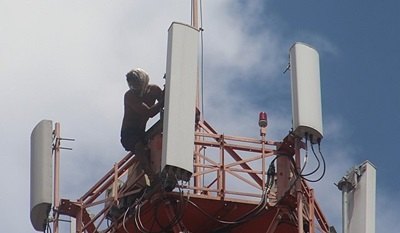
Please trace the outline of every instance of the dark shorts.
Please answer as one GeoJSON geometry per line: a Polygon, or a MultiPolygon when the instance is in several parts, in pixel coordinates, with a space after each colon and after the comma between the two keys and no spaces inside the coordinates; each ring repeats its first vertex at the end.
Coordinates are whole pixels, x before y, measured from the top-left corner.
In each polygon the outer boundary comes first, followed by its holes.
{"type": "Polygon", "coordinates": [[[142,130],[130,128],[122,130],[121,131],[121,140],[120,140],[122,145],[125,149],[126,151],[130,151],[134,153],[135,153],[135,147],[137,143],[141,142],[145,144],[145,132],[142,130]]]}

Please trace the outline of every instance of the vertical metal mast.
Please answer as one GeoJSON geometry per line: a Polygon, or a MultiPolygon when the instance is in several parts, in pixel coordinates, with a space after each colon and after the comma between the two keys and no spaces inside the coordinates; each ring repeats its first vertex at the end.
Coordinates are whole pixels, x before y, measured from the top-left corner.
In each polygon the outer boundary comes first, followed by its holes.
{"type": "Polygon", "coordinates": [[[56,123],[54,132],[55,136],[54,151],[54,208],[57,212],[55,213],[53,225],[53,231],[54,233],[58,233],[59,231],[59,216],[58,211],[60,198],[59,197],[59,182],[60,162],[60,123],[56,123]]]}
{"type": "MultiPolygon", "coordinates": [[[[198,0],[192,0],[191,3],[191,26],[197,29],[199,28],[198,21],[199,16],[198,11],[198,0]]],[[[198,113],[202,114],[200,111],[200,90],[199,71],[197,74],[197,78],[196,99],[196,116],[198,113]]],[[[198,156],[200,153],[201,148],[199,145],[195,145],[195,155],[196,153],[195,159],[195,163],[198,164],[200,163],[200,156],[198,156]]],[[[201,177],[197,175],[194,179],[194,187],[200,187],[201,183],[201,177]]],[[[200,193],[200,189],[194,189],[195,194],[196,193],[200,193]]],[[[199,168],[196,167],[194,172],[199,172],[199,168]]],[[[197,127],[196,126],[196,131],[199,132],[201,128],[197,127]]],[[[195,136],[195,140],[199,140],[199,136],[195,136]]]]}
{"type": "MultiPolygon", "coordinates": [[[[303,224],[304,226],[303,219],[303,193],[301,185],[301,176],[300,178],[296,180],[296,189],[297,207],[298,233],[304,233],[303,224]]],[[[301,171],[300,162],[300,148],[301,150],[300,142],[301,142],[299,138],[295,138],[295,163],[298,174],[300,175],[301,171]]]]}
{"type": "MultiPolygon", "coordinates": [[[[191,26],[197,29],[199,29],[198,21],[199,16],[198,11],[198,0],[192,0],[192,6],[191,13],[192,11],[191,18],[191,26]]],[[[200,85],[199,78],[199,74],[197,77],[197,82],[196,99],[196,107],[199,111],[200,109],[200,92],[199,83],[200,85]]]]}
{"type": "Polygon", "coordinates": [[[349,233],[348,228],[349,228],[348,213],[349,200],[348,199],[348,193],[353,189],[353,185],[352,184],[349,180],[344,177],[343,177],[341,181],[338,183],[338,187],[342,192],[342,233],[349,233]]]}
{"type": "Polygon", "coordinates": [[[198,0],[192,0],[192,17],[191,26],[197,29],[199,28],[198,25],[198,0]]]}

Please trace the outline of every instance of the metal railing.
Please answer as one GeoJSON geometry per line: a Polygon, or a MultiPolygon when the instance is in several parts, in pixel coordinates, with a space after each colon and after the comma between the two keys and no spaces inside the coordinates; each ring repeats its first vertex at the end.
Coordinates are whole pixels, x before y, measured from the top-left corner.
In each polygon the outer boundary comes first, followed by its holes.
{"type": "MultiPolygon", "coordinates": [[[[267,172],[268,165],[274,162],[277,154],[282,153],[278,150],[283,143],[265,140],[265,132],[261,131],[261,139],[241,137],[236,137],[219,134],[204,121],[199,121],[195,137],[194,170],[191,181],[185,184],[180,184],[179,189],[187,190],[187,195],[196,195],[218,200],[230,200],[255,203],[259,202],[266,187],[268,177],[267,172]]],[[[121,227],[121,223],[115,220],[111,225],[103,224],[112,205],[118,203],[121,197],[129,195],[129,188],[124,185],[118,188],[118,182],[121,178],[134,163],[134,155],[130,152],[120,161],[104,176],[77,201],[61,200],[58,213],[75,217],[77,221],[76,232],[88,232],[92,233],[105,232],[111,232],[113,228],[121,227]],[[113,192],[107,198],[105,192],[112,187],[113,192]],[[92,215],[88,214],[88,209],[95,209],[96,213],[92,215]]],[[[303,214],[309,223],[313,233],[316,228],[320,232],[329,232],[327,221],[314,197],[314,191],[308,187],[306,182],[301,180],[301,189],[304,201],[303,214]],[[314,219],[318,222],[318,226],[314,226],[314,219]]],[[[269,192],[268,200],[272,205],[276,204],[276,187],[269,192]]]]}

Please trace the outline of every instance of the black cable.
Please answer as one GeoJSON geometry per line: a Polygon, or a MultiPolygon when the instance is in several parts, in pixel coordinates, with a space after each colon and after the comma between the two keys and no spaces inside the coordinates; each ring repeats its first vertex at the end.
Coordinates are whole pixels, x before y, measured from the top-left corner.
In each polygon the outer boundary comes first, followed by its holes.
{"type": "MultiPolygon", "coordinates": [[[[267,198],[268,191],[263,190],[262,197],[259,204],[254,208],[234,221],[230,221],[218,219],[212,216],[205,211],[195,203],[188,199],[185,204],[183,196],[183,191],[180,185],[178,185],[180,195],[178,200],[171,197],[165,199],[164,195],[160,200],[161,202],[166,200],[170,201],[174,200],[178,204],[175,208],[175,216],[173,220],[167,226],[163,226],[158,220],[157,214],[155,217],[155,221],[159,226],[162,231],[158,232],[154,232],[150,231],[144,227],[141,221],[140,217],[140,213],[142,205],[140,202],[135,209],[135,222],[137,227],[141,232],[146,233],[156,233],[167,232],[180,221],[183,216],[184,205],[188,203],[192,205],[197,209],[203,214],[209,218],[224,225],[220,228],[215,230],[219,231],[228,229],[236,226],[255,218],[264,210],[268,203],[267,198]]],[[[293,182],[283,196],[276,203],[280,203],[287,192],[289,192],[297,182],[298,178],[302,178],[310,182],[316,182],[320,180],[325,174],[326,169],[326,165],[325,160],[320,148],[320,140],[318,140],[318,146],[319,152],[323,162],[323,171],[322,176],[315,180],[310,180],[306,178],[295,169],[294,169],[294,173],[296,177],[293,182]]],[[[293,168],[296,168],[296,163],[292,156],[281,154],[283,155],[278,155],[271,161],[269,171],[273,166],[276,159],[282,156],[288,156],[293,166],[293,168]]],[[[312,150],[318,161],[319,160],[312,145],[311,146],[312,150]]],[[[268,188],[274,184],[272,183],[266,186],[268,188]]],[[[160,207],[157,205],[156,210],[160,207]]],[[[153,224],[151,228],[153,228],[153,224]]]]}
{"type": "MultiPolygon", "coordinates": [[[[322,175],[316,180],[311,180],[302,176],[297,170],[296,167],[296,162],[295,162],[293,157],[292,156],[284,155],[279,155],[282,156],[288,156],[293,166],[294,175],[296,176],[292,183],[279,200],[277,200],[277,205],[282,201],[287,194],[287,193],[291,191],[293,187],[297,182],[299,178],[301,178],[309,182],[316,182],[320,180],[321,180],[325,173],[325,169],[326,167],[324,158],[323,160],[324,170],[322,175]]],[[[312,151],[313,149],[312,145],[311,143],[312,151]]],[[[276,160],[278,156],[277,157],[273,159],[276,160]]],[[[319,140],[320,142],[320,139],[319,140]]],[[[322,156],[322,153],[321,154],[322,156]]]]}
{"type": "Polygon", "coordinates": [[[305,168],[308,161],[308,134],[306,131],[305,136],[306,140],[305,145],[306,149],[305,150],[306,152],[305,157],[305,161],[303,166],[300,172],[302,174],[305,168]]]}
{"type": "MultiPolygon", "coordinates": [[[[299,178],[301,178],[307,181],[312,182],[316,182],[320,180],[324,177],[326,170],[326,163],[323,155],[321,151],[320,146],[321,139],[319,139],[317,140],[318,144],[318,147],[321,158],[322,159],[323,169],[322,175],[317,179],[315,180],[311,180],[306,178],[300,174],[299,173],[296,168],[296,163],[294,160],[293,156],[283,154],[279,155],[276,156],[271,162],[271,164],[275,162],[279,157],[283,156],[287,156],[291,162],[294,169],[293,169],[295,177],[296,177],[293,181],[292,183],[284,193],[280,199],[276,201],[278,202],[275,204],[277,205],[283,200],[287,193],[291,191],[293,187],[297,182],[299,178]]],[[[318,156],[316,155],[313,147],[311,143],[311,146],[312,150],[316,157],[318,156]]]]}
{"type": "Polygon", "coordinates": [[[151,230],[147,229],[143,224],[141,220],[141,209],[143,205],[142,203],[140,204],[138,204],[135,208],[135,224],[139,231],[143,233],[154,233],[154,231],[152,231],[152,229],[155,223],[155,221],[153,218],[152,227],[151,225],[151,230]]]}
{"type": "Polygon", "coordinates": [[[50,222],[48,220],[46,229],[47,233],[52,233],[52,230],[50,226],[50,222]]]}
{"type": "Polygon", "coordinates": [[[140,207],[141,203],[140,203],[134,207],[134,222],[136,227],[139,231],[143,233],[147,233],[146,228],[145,230],[141,222],[140,215],[140,207]]]}
{"type": "MultiPolygon", "coordinates": [[[[183,217],[184,209],[184,199],[183,190],[181,189],[182,183],[181,185],[177,185],[177,187],[179,191],[179,200],[169,197],[169,201],[173,200],[176,202],[174,203],[179,203],[179,205],[175,206],[175,217],[170,223],[168,226],[168,229],[172,229],[175,225],[179,223],[183,217]]],[[[176,176],[175,177],[177,184],[178,182],[178,180],[176,176]]]]}
{"type": "Polygon", "coordinates": [[[301,169],[300,173],[304,173],[303,172],[306,167],[308,159],[308,133],[305,134],[306,142],[306,153],[304,157],[304,161],[305,159],[303,167],[301,169]]]}
{"type": "MultiPolygon", "coordinates": [[[[134,212],[135,218],[134,216],[135,222],[135,224],[139,231],[143,233],[162,233],[162,231],[156,232],[150,230],[145,227],[142,222],[141,215],[141,209],[144,205],[144,202],[143,204],[142,200],[144,197],[144,193],[143,196],[138,200],[136,206],[134,203],[135,207],[134,212]]],[[[147,199],[150,199],[154,194],[154,192],[151,196],[147,197],[147,199]]],[[[151,228],[154,226],[155,221],[153,221],[151,228]]]]}
{"type": "MultiPolygon", "coordinates": [[[[292,183],[284,193],[278,201],[277,199],[276,205],[278,205],[284,198],[287,194],[287,193],[291,191],[293,187],[297,182],[299,178],[301,178],[300,174],[299,173],[296,168],[296,162],[294,160],[293,156],[287,155],[278,155],[281,156],[287,156],[292,164],[293,168],[294,168],[293,171],[294,171],[293,174],[294,174],[296,178],[294,179],[292,183]]],[[[276,160],[278,156],[277,157],[273,159],[276,160]]]]}
{"type": "Polygon", "coordinates": [[[158,202],[153,210],[154,221],[158,226],[161,230],[160,232],[167,232],[168,230],[168,226],[166,226],[162,225],[159,219],[157,214],[159,211],[160,205],[161,207],[160,203],[164,200],[158,200],[158,202]]]}
{"type": "Polygon", "coordinates": [[[226,224],[234,224],[237,223],[232,221],[222,220],[218,219],[213,216],[212,216],[209,214],[195,203],[193,201],[189,200],[188,199],[188,203],[190,203],[192,205],[204,215],[212,220],[213,220],[219,223],[226,224]]]}
{"type": "Polygon", "coordinates": [[[141,220],[140,213],[142,205],[143,207],[143,203],[142,201],[144,198],[146,194],[147,190],[147,188],[146,188],[143,193],[142,196],[133,203],[134,211],[134,221],[135,225],[140,232],[145,233],[149,233],[149,230],[145,228],[141,220]]]}
{"type": "MultiPolygon", "coordinates": [[[[175,210],[174,218],[170,221],[170,223],[166,225],[166,226],[161,223],[158,218],[157,213],[160,206],[159,204],[154,210],[156,211],[154,213],[155,221],[161,230],[161,232],[169,232],[179,221],[181,217],[181,214],[177,214],[177,209],[173,209],[175,210]]],[[[164,197],[160,202],[162,203],[171,202],[169,203],[171,206],[174,200],[176,204],[176,199],[170,198],[166,198],[164,197]]]]}
{"type": "MultiPolygon", "coordinates": [[[[170,196],[168,199],[168,200],[171,204],[173,200],[176,205],[174,210],[175,214],[175,215],[174,219],[170,221],[170,223],[167,228],[172,230],[173,227],[178,224],[182,219],[184,214],[184,210],[186,206],[187,202],[185,205],[183,190],[181,187],[183,186],[183,183],[180,184],[182,185],[177,185],[177,187],[179,191],[179,199],[174,198],[176,197],[170,196]]],[[[175,177],[177,180],[176,176],[175,177]]]]}
{"type": "MultiPolygon", "coordinates": [[[[244,215],[234,221],[230,221],[218,219],[212,216],[205,211],[195,203],[191,201],[188,202],[197,209],[203,214],[209,218],[215,221],[225,225],[215,230],[214,232],[219,232],[222,230],[226,230],[233,227],[237,226],[243,223],[251,220],[258,216],[265,208],[268,204],[267,199],[267,193],[263,192],[263,196],[259,204],[253,209],[244,215]]],[[[292,164],[294,172],[295,178],[292,183],[282,197],[278,201],[277,199],[277,204],[279,204],[290,190],[292,190],[293,187],[297,182],[299,178],[303,178],[296,169],[296,163],[294,160],[293,156],[282,154],[277,156],[270,162],[270,169],[277,159],[282,156],[287,156],[292,164]]],[[[309,180],[306,177],[305,180],[309,180]]],[[[272,187],[272,184],[269,185],[272,187]]],[[[325,168],[325,161],[324,166],[325,168]]]]}
{"type": "Polygon", "coordinates": [[[141,221],[140,215],[140,211],[142,203],[139,203],[139,204],[135,206],[134,213],[135,217],[134,218],[136,227],[137,227],[140,232],[145,233],[149,233],[149,232],[143,225],[141,221]]]}
{"type": "MultiPolygon", "coordinates": [[[[293,156],[285,154],[279,154],[277,155],[276,155],[274,159],[270,162],[270,166],[275,163],[276,160],[280,157],[284,157],[284,156],[288,157],[288,158],[292,164],[295,169],[295,162],[293,158],[293,156]]],[[[289,190],[285,191],[285,195],[288,191],[290,191],[296,181],[297,181],[298,177],[298,175],[295,181],[288,189],[289,190]]],[[[280,200],[282,199],[278,200],[277,199],[277,204],[280,200]]],[[[270,187],[272,188],[272,184],[273,185],[272,183],[270,187]]],[[[296,172],[293,173],[297,174],[296,172]]]]}
{"type": "Polygon", "coordinates": [[[252,210],[247,213],[238,219],[236,221],[239,223],[245,222],[249,220],[250,220],[250,218],[257,216],[267,205],[268,204],[267,199],[267,193],[263,190],[262,198],[260,204],[252,210]]]}
{"type": "MultiPolygon", "coordinates": [[[[153,209],[153,221],[150,229],[147,229],[143,224],[140,217],[141,209],[143,205],[140,200],[138,204],[135,207],[135,224],[139,231],[143,233],[161,233],[170,232],[174,226],[180,222],[183,216],[184,211],[185,203],[183,195],[183,191],[178,184],[179,194],[179,199],[174,198],[170,196],[166,196],[164,192],[163,192],[161,197],[153,202],[155,206],[153,209]],[[178,203],[174,209],[175,214],[173,219],[171,219],[170,223],[166,226],[162,224],[158,217],[157,213],[162,203],[166,203],[167,201],[171,203],[178,203]],[[160,229],[160,231],[151,231],[156,223],[160,229]]],[[[176,175],[175,177],[176,181],[177,181],[176,175]]]]}
{"type": "Polygon", "coordinates": [[[129,211],[130,211],[130,207],[128,207],[124,214],[122,224],[124,229],[126,233],[129,233],[126,227],[125,223],[126,217],[129,211]]]}
{"type": "MultiPolygon", "coordinates": [[[[314,180],[309,179],[301,175],[302,178],[309,182],[317,182],[321,180],[324,176],[326,171],[326,163],[324,158],[321,152],[320,151],[321,158],[323,162],[323,171],[319,178],[318,178],[314,180]]],[[[317,157],[317,156],[314,149],[313,145],[311,145],[312,150],[316,157],[317,157]]]]}
{"type": "MultiPolygon", "coordinates": [[[[221,227],[214,230],[213,232],[217,233],[218,232],[223,232],[223,230],[228,230],[238,226],[239,225],[252,220],[258,216],[264,210],[268,203],[267,200],[266,195],[267,197],[267,193],[263,192],[263,197],[259,205],[244,215],[237,219],[231,224],[227,224],[221,227]]],[[[267,211],[269,210],[267,209],[266,209],[267,211]]]]}
{"type": "MultiPolygon", "coordinates": [[[[312,175],[316,173],[319,169],[321,164],[320,161],[313,148],[312,139],[312,135],[310,135],[310,139],[312,151],[314,156],[316,159],[318,164],[316,168],[312,171],[308,173],[304,174],[302,173],[305,166],[304,164],[304,166],[300,173],[302,177],[304,177],[312,175]]],[[[308,145],[307,148],[308,150],[308,145]]],[[[306,135],[307,137],[307,134],[306,135]]]]}
{"type": "Polygon", "coordinates": [[[219,223],[223,224],[225,225],[221,227],[214,230],[213,232],[221,232],[221,230],[225,230],[234,227],[243,223],[251,220],[258,216],[265,208],[268,204],[267,199],[267,192],[263,189],[262,197],[259,203],[256,207],[249,211],[248,212],[237,219],[233,221],[224,220],[218,219],[213,216],[209,214],[195,203],[189,200],[187,201],[192,205],[204,215],[212,220],[213,220],[219,223]]]}
{"type": "Polygon", "coordinates": [[[274,182],[274,178],[276,174],[275,168],[275,164],[274,163],[270,163],[269,167],[267,171],[267,180],[266,185],[267,189],[269,189],[273,187],[274,182]]]}
{"type": "MultiPolygon", "coordinates": [[[[135,224],[139,231],[143,233],[154,233],[146,228],[143,224],[141,218],[141,209],[144,205],[143,201],[142,201],[145,196],[147,190],[147,188],[141,198],[137,200],[134,204],[135,209],[134,210],[134,216],[135,224]]],[[[146,198],[149,199],[153,196],[152,195],[149,197],[146,198]]],[[[157,233],[162,233],[160,232],[159,232],[157,233]]]]}
{"type": "Polygon", "coordinates": [[[323,172],[322,177],[324,177],[326,170],[326,162],[323,155],[321,151],[320,142],[321,144],[321,140],[320,137],[317,141],[318,143],[318,147],[319,153],[323,161],[323,172]]]}

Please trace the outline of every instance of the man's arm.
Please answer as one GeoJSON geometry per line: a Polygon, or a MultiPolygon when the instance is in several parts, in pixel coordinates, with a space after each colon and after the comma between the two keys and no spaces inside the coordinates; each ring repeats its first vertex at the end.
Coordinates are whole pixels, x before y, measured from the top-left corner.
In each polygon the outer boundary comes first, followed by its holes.
{"type": "Polygon", "coordinates": [[[143,102],[136,96],[132,93],[128,91],[125,95],[125,102],[131,109],[139,114],[144,116],[147,117],[154,117],[160,110],[164,103],[163,98],[162,98],[155,104],[151,106],[149,106],[145,103],[143,102]]]}
{"type": "Polygon", "coordinates": [[[163,101],[162,102],[158,102],[152,106],[150,107],[149,107],[144,103],[142,103],[143,106],[147,108],[147,116],[149,117],[153,117],[158,113],[159,113],[164,104],[163,101]]]}
{"type": "Polygon", "coordinates": [[[153,96],[153,98],[157,100],[157,103],[153,105],[150,109],[154,107],[156,111],[154,115],[149,115],[149,117],[152,117],[158,113],[163,106],[164,108],[164,90],[160,90],[162,89],[158,86],[156,85],[150,85],[150,91],[149,95],[153,96]]]}
{"type": "Polygon", "coordinates": [[[164,100],[164,90],[160,90],[162,89],[158,86],[156,85],[150,85],[150,95],[151,95],[159,102],[163,102],[164,100]]]}

